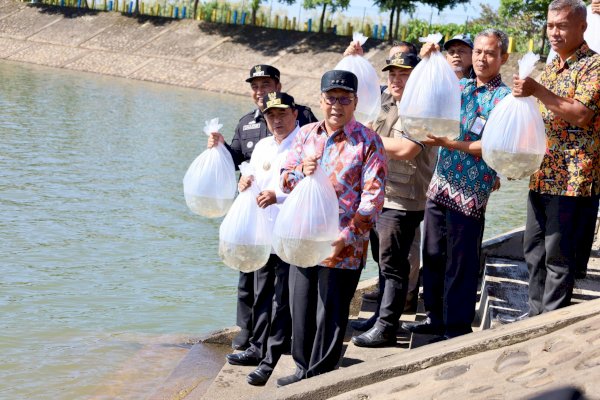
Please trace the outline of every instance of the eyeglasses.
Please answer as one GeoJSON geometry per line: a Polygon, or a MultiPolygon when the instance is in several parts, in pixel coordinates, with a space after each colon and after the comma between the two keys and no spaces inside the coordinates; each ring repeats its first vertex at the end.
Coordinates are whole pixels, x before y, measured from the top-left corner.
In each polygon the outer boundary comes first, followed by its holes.
{"type": "Polygon", "coordinates": [[[471,52],[470,51],[462,49],[451,49],[447,51],[447,54],[451,56],[457,55],[462,56],[467,54],[471,52]]]}
{"type": "Polygon", "coordinates": [[[355,97],[339,96],[341,97],[327,96],[323,96],[325,103],[329,105],[334,105],[338,101],[340,105],[345,106],[350,105],[355,99],[355,97]]]}

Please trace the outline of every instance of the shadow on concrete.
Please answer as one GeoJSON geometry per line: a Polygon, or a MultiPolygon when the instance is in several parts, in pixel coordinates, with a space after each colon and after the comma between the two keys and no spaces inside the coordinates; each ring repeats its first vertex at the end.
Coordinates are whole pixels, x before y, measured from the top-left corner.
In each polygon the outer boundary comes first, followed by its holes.
{"type": "MultiPolygon", "coordinates": [[[[244,26],[206,22],[202,22],[197,26],[201,32],[208,34],[226,36],[230,38],[231,42],[250,47],[265,56],[274,56],[281,50],[286,49],[293,54],[325,52],[341,54],[347,47],[351,40],[349,37],[335,35],[328,33],[312,33],[260,27],[248,25],[244,26]],[[302,46],[293,46],[301,42],[302,46]]],[[[382,40],[369,39],[364,47],[365,52],[381,44],[382,40]]]]}
{"type": "Polygon", "coordinates": [[[66,18],[76,18],[84,16],[95,15],[99,14],[102,11],[88,8],[60,7],[62,6],[44,4],[38,3],[31,3],[27,5],[38,9],[40,13],[52,15],[62,15],[66,18]]]}

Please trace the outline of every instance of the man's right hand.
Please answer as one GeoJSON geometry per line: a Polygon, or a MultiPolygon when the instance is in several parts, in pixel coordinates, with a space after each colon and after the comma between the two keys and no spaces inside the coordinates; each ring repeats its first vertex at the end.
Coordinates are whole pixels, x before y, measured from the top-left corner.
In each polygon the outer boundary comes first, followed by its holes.
{"type": "Polygon", "coordinates": [[[305,158],[303,161],[303,172],[305,176],[309,176],[313,174],[316,169],[318,162],[319,157],[313,156],[312,156],[305,158]]]}
{"type": "Polygon", "coordinates": [[[209,149],[215,146],[219,143],[224,143],[224,138],[220,133],[216,132],[212,132],[208,138],[207,147],[209,149]]]}
{"type": "Polygon", "coordinates": [[[428,57],[435,51],[440,51],[440,47],[438,44],[432,43],[425,43],[422,47],[420,51],[420,56],[422,59],[428,57]]]}
{"type": "Polygon", "coordinates": [[[239,181],[238,184],[238,190],[240,193],[244,191],[250,187],[253,180],[253,176],[241,176],[239,181]]]}
{"type": "Polygon", "coordinates": [[[600,14],[600,0],[592,0],[591,7],[592,13],[596,14],[600,14]]]}
{"type": "Polygon", "coordinates": [[[343,56],[356,55],[361,56],[365,53],[364,52],[359,42],[358,41],[354,41],[350,43],[350,44],[344,52],[343,56]]]}

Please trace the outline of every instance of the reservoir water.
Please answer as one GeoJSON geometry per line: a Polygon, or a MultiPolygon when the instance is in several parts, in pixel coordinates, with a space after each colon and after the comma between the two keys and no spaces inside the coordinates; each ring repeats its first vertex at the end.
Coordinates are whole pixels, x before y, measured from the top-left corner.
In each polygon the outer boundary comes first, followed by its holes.
{"type": "MultiPolygon", "coordinates": [[[[195,338],[218,328],[234,325],[237,273],[223,265],[218,256],[218,230],[221,219],[205,219],[188,211],[183,194],[182,179],[190,163],[205,147],[206,139],[202,131],[205,120],[219,116],[229,139],[240,116],[252,108],[250,100],[246,98],[0,61],[0,399],[36,399],[143,398],[154,390],[195,338]]],[[[526,182],[504,182],[501,191],[494,194],[487,213],[486,238],[524,224],[526,182]]],[[[376,272],[371,263],[364,276],[373,276],[376,272]]]]}

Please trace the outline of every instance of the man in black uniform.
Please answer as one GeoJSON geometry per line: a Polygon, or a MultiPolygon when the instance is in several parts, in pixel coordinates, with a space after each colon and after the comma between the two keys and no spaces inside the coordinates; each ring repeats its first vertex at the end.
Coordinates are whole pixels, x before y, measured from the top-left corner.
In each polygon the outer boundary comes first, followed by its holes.
{"type": "MultiPolygon", "coordinates": [[[[230,152],[237,169],[242,162],[250,160],[254,147],[259,140],[271,135],[267,128],[267,124],[261,111],[264,107],[263,99],[268,93],[281,91],[280,72],[276,67],[260,64],[251,68],[249,78],[245,79],[250,85],[252,98],[257,108],[242,117],[237,125],[234,136],[230,145],[226,144],[222,135],[218,133],[212,133],[208,140],[208,148],[212,147],[218,142],[224,143],[230,152]]],[[[255,298],[254,287],[255,274],[253,272],[247,273],[240,272],[238,287],[237,318],[235,323],[242,329],[232,342],[232,348],[238,350],[246,350],[249,346],[249,340],[253,332],[254,323],[259,316],[252,313],[255,298]]],[[[310,108],[296,104],[298,115],[297,120],[300,126],[317,121],[310,108]]],[[[265,286],[258,284],[259,288],[265,286]]]]}

